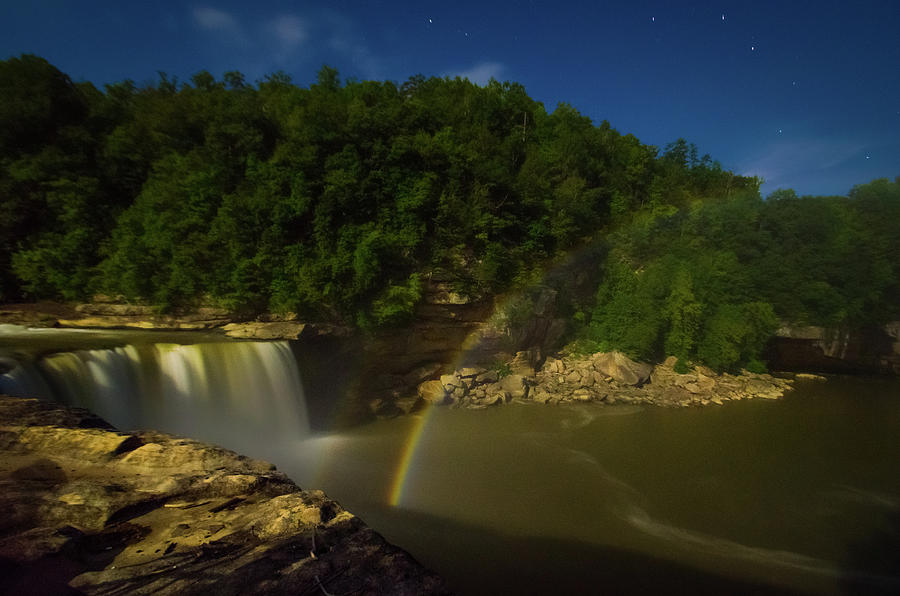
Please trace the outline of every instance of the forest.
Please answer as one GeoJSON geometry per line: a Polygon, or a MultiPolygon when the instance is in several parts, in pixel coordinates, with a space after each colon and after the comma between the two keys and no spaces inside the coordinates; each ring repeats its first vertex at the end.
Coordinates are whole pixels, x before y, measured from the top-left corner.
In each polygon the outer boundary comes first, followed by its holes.
{"type": "Polygon", "coordinates": [[[495,296],[530,284],[548,264],[591,246],[598,285],[589,299],[571,302],[571,338],[593,349],[619,349],[646,360],[671,355],[724,370],[741,366],[762,369],[761,350],[780,323],[859,328],[900,319],[900,178],[858,185],[846,196],[810,197],[784,189],[762,198],[759,179],[734,174],[681,138],[660,149],[588,118],[566,103],[549,112],[517,83],[493,81],[482,87],[463,79],[412,77],[403,83],[347,80],[325,65],[308,89],[296,85],[281,71],[250,84],[240,72],[226,72],[220,80],[203,71],[184,82],[160,72],[157,81],[139,86],[128,80],[98,88],[89,82],[75,82],[41,57],[24,55],[0,62],[0,301],[40,300],[81,301],[99,293],[156,305],[163,309],[213,304],[244,315],[292,312],[307,320],[338,322],[367,330],[409,323],[421,298],[426,276],[438,274],[469,296],[495,296]]]}

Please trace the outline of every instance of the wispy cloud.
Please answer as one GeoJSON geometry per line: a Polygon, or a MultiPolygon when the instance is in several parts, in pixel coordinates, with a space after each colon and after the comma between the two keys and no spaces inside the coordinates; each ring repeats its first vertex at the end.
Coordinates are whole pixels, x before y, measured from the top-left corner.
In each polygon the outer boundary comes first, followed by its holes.
{"type": "Polygon", "coordinates": [[[462,79],[468,79],[477,85],[485,86],[493,79],[502,80],[503,72],[506,68],[499,62],[493,62],[487,61],[481,62],[465,70],[459,70],[447,72],[444,76],[453,77],[458,77],[462,79]]]}
{"type": "Polygon", "coordinates": [[[803,139],[779,141],[768,146],[760,153],[740,165],[738,170],[745,175],[759,176],[765,179],[767,187],[774,188],[791,185],[792,181],[835,169],[864,153],[865,145],[855,141],[832,139],[803,139]]]}
{"type": "Polygon", "coordinates": [[[303,19],[293,15],[283,15],[278,17],[270,22],[270,30],[273,32],[276,39],[285,49],[290,50],[295,48],[306,40],[308,36],[307,27],[303,19]]]}
{"type": "Polygon", "coordinates": [[[491,78],[500,80],[505,68],[503,64],[493,61],[486,61],[477,64],[468,69],[460,71],[453,71],[446,73],[446,76],[455,77],[466,78],[473,83],[483,86],[487,84],[491,78]]]}
{"type": "Polygon", "coordinates": [[[263,24],[261,33],[266,46],[271,49],[273,56],[278,63],[284,63],[290,60],[298,48],[309,39],[309,28],[307,22],[298,16],[289,14],[284,14],[271,19],[263,24]]]}
{"type": "Polygon", "coordinates": [[[323,29],[327,31],[329,48],[351,61],[363,76],[374,79],[382,78],[382,68],[381,63],[365,42],[364,35],[360,33],[352,22],[338,13],[331,12],[324,15],[323,20],[323,29]]]}
{"type": "Polygon", "coordinates": [[[314,14],[294,13],[263,13],[247,18],[216,7],[206,5],[192,8],[188,14],[193,26],[207,34],[211,52],[215,52],[217,59],[254,74],[261,74],[280,68],[326,63],[338,66],[344,71],[349,61],[351,75],[378,79],[384,74],[379,59],[366,43],[365,34],[355,23],[339,13],[327,9],[314,14]]]}
{"type": "Polygon", "coordinates": [[[240,23],[230,13],[211,7],[195,7],[193,10],[193,17],[195,22],[200,28],[211,31],[233,33],[241,31],[240,23]]]}

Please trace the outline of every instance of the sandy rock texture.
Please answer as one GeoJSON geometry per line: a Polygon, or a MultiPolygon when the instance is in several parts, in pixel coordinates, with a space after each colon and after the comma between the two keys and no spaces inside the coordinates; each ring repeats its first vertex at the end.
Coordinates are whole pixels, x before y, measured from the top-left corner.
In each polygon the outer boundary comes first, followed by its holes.
{"type": "Polygon", "coordinates": [[[0,593],[17,594],[119,593],[148,594],[447,594],[443,580],[417,563],[408,553],[390,544],[321,491],[302,490],[271,465],[210,445],[154,432],[122,433],[91,413],[45,402],[0,396],[0,569],[0,593]]]}

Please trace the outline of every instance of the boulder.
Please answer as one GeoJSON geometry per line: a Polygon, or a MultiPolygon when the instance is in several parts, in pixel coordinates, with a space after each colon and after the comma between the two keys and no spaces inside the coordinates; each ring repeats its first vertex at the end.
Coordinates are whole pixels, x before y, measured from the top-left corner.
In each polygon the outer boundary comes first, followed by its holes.
{"type": "Polygon", "coordinates": [[[593,397],[590,391],[584,388],[574,390],[571,395],[574,400],[579,401],[591,401],[593,397]]]}
{"type": "Polygon", "coordinates": [[[486,369],[479,367],[465,367],[458,370],[456,374],[463,378],[476,378],[486,372],[486,369]]]}
{"type": "Polygon", "coordinates": [[[452,392],[456,387],[460,387],[463,384],[460,377],[454,373],[455,374],[449,374],[441,375],[440,379],[440,383],[447,392],[452,392]]]}
{"type": "Polygon", "coordinates": [[[499,379],[499,373],[495,370],[489,370],[475,376],[475,380],[477,384],[487,384],[496,383],[499,379]]]}
{"type": "Polygon", "coordinates": [[[783,396],[783,390],[774,384],[761,379],[748,379],[744,386],[744,392],[753,396],[760,397],[766,399],[777,399],[783,396]]]}
{"type": "Polygon", "coordinates": [[[433,405],[441,405],[445,403],[447,395],[443,385],[440,380],[429,380],[420,384],[417,391],[419,397],[427,403],[433,405]]]}
{"type": "Polygon", "coordinates": [[[483,398],[485,399],[480,400],[479,404],[487,406],[495,406],[502,405],[509,400],[508,394],[494,394],[483,398]]]}
{"type": "Polygon", "coordinates": [[[596,370],[620,383],[628,385],[641,386],[649,380],[653,368],[650,364],[636,362],[619,352],[609,352],[607,353],[596,353],[591,358],[591,362],[596,370]]]}
{"type": "Polygon", "coordinates": [[[577,385],[582,381],[582,376],[580,372],[576,370],[571,370],[565,377],[565,382],[573,385],[577,385]]]}
{"type": "Polygon", "coordinates": [[[566,366],[563,360],[559,359],[551,358],[547,358],[542,368],[543,371],[554,373],[561,373],[566,370],[566,366]]]}
{"type": "Polygon", "coordinates": [[[528,391],[528,387],[525,382],[525,376],[518,374],[510,374],[501,379],[499,383],[503,391],[507,392],[513,399],[523,399],[527,397],[528,391]]]}

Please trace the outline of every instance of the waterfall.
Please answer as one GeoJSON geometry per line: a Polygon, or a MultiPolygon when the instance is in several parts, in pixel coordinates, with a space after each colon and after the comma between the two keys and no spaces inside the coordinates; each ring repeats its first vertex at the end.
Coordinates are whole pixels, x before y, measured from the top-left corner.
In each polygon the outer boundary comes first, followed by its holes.
{"type": "Polygon", "coordinates": [[[162,343],[57,353],[46,356],[34,363],[15,366],[5,363],[9,371],[0,376],[0,393],[48,398],[71,405],[89,408],[120,428],[151,428],[218,442],[238,434],[263,440],[307,437],[309,425],[301,379],[294,356],[287,342],[227,342],[184,345],[162,343]]]}

